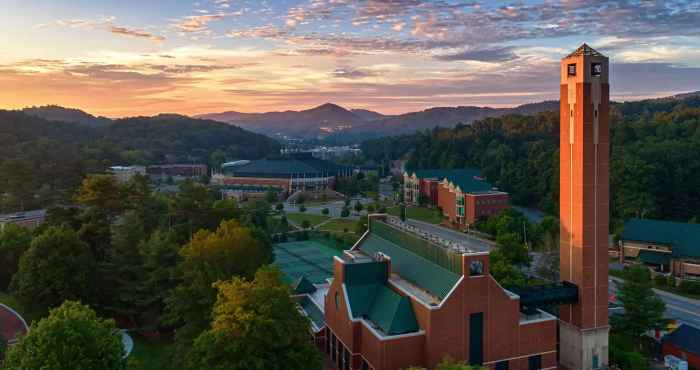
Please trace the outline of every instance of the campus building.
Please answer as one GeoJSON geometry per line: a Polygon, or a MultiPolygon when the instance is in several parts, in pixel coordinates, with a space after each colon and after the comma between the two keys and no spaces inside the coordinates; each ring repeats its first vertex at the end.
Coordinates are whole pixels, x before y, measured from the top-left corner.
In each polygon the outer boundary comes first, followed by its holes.
{"type": "Polygon", "coordinates": [[[444,215],[451,224],[462,226],[470,225],[482,217],[496,214],[509,207],[508,198],[508,193],[497,190],[487,181],[481,175],[480,171],[473,169],[457,169],[453,170],[421,170],[404,172],[404,201],[409,204],[417,205],[424,204],[440,207],[444,215]]]}
{"type": "Polygon", "coordinates": [[[626,222],[619,241],[620,254],[623,262],[627,263],[639,261],[652,268],[659,273],[670,274],[678,279],[700,280],[700,224],[694,224],[646,219],[631,219],[626,222]]]}
{"type": "Polygon", "coordinates": [[[2,230],[6,224],[14,224],[25,227],[29,229],[33,229],[41,225],[45,221],[46,217],[47,211],[43,209],[35,210],[18,212],[14,213],[0,215],[0,230],[2,230]]]}
{"type": "Polygon", "coordinates": [[[182,179],[200,178],[208,175],[208,166],[204,164],[164,164],[162,165],[151,165],[147,167],[146,172],[152,180],[159,181],[164,181],[168,179],[173,179],[176,181],[182,179]]]}
{"type": "MultiPolygon", "coordinates": [[[[432,369],[446,357],[499,370],[607,369],[608,363],[608,193],[609,189],[608,60],[585,44],[562,60],[560,143],[560,268],[562,281],[533,287],[503,288],[489,274],[489,253],[427,232],[388,215],[370,215],[367,231],[351,249],[341,252],[314,242],[281,243],[275,247],[276,261],[293,282],[294,295],[299,301],[299,309],[311,319],[314,339],[338,370],[397,370],[415,366],[432,369]]],[[[409,190],[422,191],[429,198],[433,193],[419,186],[409,190]]],[[[445,179],[439,179],[436,186],[441,186],[445,179]]]]}
{"type": "Polygon", "coordinates": [[[315,158],[309,153],[292,153],[284,157],[273,159],[249,160],[242,160],[224,163],[221,168],[221,172],[213,175],[211,180],[212,184],[226,187],[235,191],[245,192],[249,189],[263,189],[270,188],[279,189],[283,198],[298,192],[304,192],[317,193],[335,189],[335,184],[338,177],[352,176],[352,169],[347,167],[337,165],[331,162],[315,158]]]}
{"type": "Polygon", "coordinates": [[[132,166],[113,166],[109,168],[109,172],[116,178],[119,183],[124,183],[128,182],[132,178],[137,175],[146,176],[146,166],[134,165],[132,166]]]}

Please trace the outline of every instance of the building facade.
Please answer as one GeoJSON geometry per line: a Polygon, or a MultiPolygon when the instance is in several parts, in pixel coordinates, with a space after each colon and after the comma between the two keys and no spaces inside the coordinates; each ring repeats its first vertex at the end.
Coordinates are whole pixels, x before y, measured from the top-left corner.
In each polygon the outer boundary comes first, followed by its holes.
{"type": "Polygon", "coordinates": [[[138,175],[146,176],[146,167],[137,165],[132,166],[113,166],[109,168],[109,172],[114,175],[119,183],[125,183],[135,176],[138,175]]]}
{"type": "Polygon", "coordinates": [[[39,226],[45,221],[46,217],[47,211],[43,209],[37,210],[18,212],[9,214],[4,214],[0,215],[0,230],[2,230],[6,224],[15,224],[29,229],[33,229],[39,226]]]}
{"type": "Polygon", "coordinates": [[[562,280],[570,282],[578,287],[579,295],[577,302],[560,307],[560,364],[570,370],[595,369],[605,367],[608,363],[608,246],[609,224],[609,152],[610,148],[608,119],[609,107],[608,59],[584,43],[582,46],[561,61],[560,118],[560,275],[562,280]]]}
{"type": "Polygon", "coordinates": [[[413,366],[433,368],[446,357],[496,369],[556,369],[556,318],[540,309],[526,314],[521,311],[519,296],[502,288],[489,274],[488,252],[474,252],[465,247],[430,237],[392,217],[372,216],[369,223],[369,230],[353,248],[334,260],[334,276],[325,296],[325,352],[340,369],[398,370],[413,366]]]}
{"type": "Polygon", "coordinates": [[[700,280],[700,224],[694,224],[645,219],[631,219],[626,222],[619,241],[620,255],[623,263],[640,262],[650,267],[659,273],[672,275],[676,278],[684,280],[700,280]]]}
{"type": "Polygon", "coordinates": [[[508,193],[497,190],[483,178],[478,170],[470,169],[460,169],[456,170],[419,170],[404,173],[404,201],[409,204],[418,205],[422,204],[440,207],[447,220],[452,224],[459,226],[466,226],[475,222],[481,217],[494,215],[509,207],[509,198],[508,193]]]}
{"type": "Polygon", "coordinates": [[[331,162],[315,158],[309,153],[292,153],[285,157],[275,159],[249,160],[241,160],[222,164],[221,172],[213,174],[211,182],[215,185],[237,189],[268,187],[281,189],[282,196],[286,197],[297,192],[303,192],[316,193],[334,190],[338,178],[352,175],[352,169],[347,167],[337,165],[331,162]]]}
{"type": "Polygon", "coordinates": [[[146,171],[150,178],[154,180],[164,180],[168,178],[200,178],[208,175],[208,166],[204,164],[167,164],[163,165],[152,165],[147,167],[146,171]]]}

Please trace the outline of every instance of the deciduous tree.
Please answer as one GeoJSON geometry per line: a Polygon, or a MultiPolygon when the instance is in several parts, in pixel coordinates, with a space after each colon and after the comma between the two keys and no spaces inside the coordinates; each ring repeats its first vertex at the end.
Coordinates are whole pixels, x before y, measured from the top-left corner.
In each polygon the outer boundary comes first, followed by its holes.
{"type": "Polygon", "coordinates": [[[51,310],[49,316],[32,325],[28,334],[20,339],[19,343],[8,351],[5,366],[9,370],[32,370],[41,369],[64,370],[123,370],[127,367],[120,333],[116,328],[114,321],[100,319],[93,310],[86,306],[74,301],[66,301],[58,308],[51,310]]]}

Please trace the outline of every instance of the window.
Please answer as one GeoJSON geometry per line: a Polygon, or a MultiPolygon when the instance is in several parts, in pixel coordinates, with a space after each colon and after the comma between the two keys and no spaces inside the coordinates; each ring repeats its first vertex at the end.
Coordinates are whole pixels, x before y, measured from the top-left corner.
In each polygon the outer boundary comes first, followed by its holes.
{"type": "Polygon", "coordinates": [[[569,77],[570,76],[575,76],[576,74],[576,65],[575,63],[573,64],[568,64],[567,68],[569,77]]]}
{"type": "Polygon", "coordinates": [[[602,67],[601,63],[592,63],[591,66],[591,76],[596,77],[600,76],[602,73],[602,67]]]}
{"type": "Polygon", "coordinates": [[[495,368],[495,370],[509,370],[509,363],[506,359],[506,361],[501,361],[496,363],[495,368]]]}
{"type": "Polygon", "coordinates": [[[470,262],[470,276],[478,276],[483,275],[483,262],[478,260],[474,260],[470,262]]]}
{"type": "Polygon", "coordinates": [[[528,362],[529,366],[528,367],[529,370],[540,370],[541,368],[541,355],[537,355],[529,357],[528,362]]]}

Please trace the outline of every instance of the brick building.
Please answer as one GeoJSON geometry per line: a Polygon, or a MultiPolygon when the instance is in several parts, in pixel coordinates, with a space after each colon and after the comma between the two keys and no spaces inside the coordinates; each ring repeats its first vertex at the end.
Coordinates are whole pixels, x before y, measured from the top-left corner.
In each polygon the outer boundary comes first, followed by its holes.
{"type": "Polygon", "coordinates": [[[252,160],[244,160],[229,162],[222,165],[221,172],[213,175],[211,180],[212,184],[244,192],[248,189],[258,189],[273,188],[280,189],[283,197],[299,192],[321,192],[334,189],[337,178],[352,175],[352,169],[344,166],[340,166],[328,161],[315,158],[309,153],[292,153],[284,157],[272,159],[252,160]]]}
{"type": "Polygon", "coordinates": [[[480,171],[472,169],[456,169],[454,170],[418,170],[404,173],[404,199],[406,203],[415,205],[424,204],[440,207],[444,215],[450,223],[465,226],[473,223],[481,217],[493,215],[509,207],[508,200],[508,193],[497,190],[481,176],[480,171]]]}
{"type": "MultiPolygon", "coordinates": [[[[277,256],[284,272],[298,278],[294,288],[300,301],[300,309],[310,317],[316,342],[339,370],[396,370],[417,366],[433,369],[445,356],[494,369],[536,370],[547,369],[587,370],[608,368],[608,222],[609,152],[607,59],[585,44],[562,60],[560,152],[560,257],[561,282],[532,287],[504,289],[489,274],[489,254],[456,242],[445,240],[386,215],[371,215],[366,232],[351,249],[333,255],[331,266],[328,256],[300,247],[284,246],[277,256]],[[299,272],[301,265],[314,279],[310,285],[299,272]],[[558,318],[541,309],[558,307],[558,318]]],[[[414,172],[405,191],[410,199],[420,193],[431,198],[434,193],[429,182],[435,182],[438,189],[445,184],[460,186],[455,180],[426,175],[422,178],[414,172]]],[[[458,204],[456,195],[445,202],[458,204]]],[[[437,191],[437,203],[441,203],[441,192],[437,191]]]]}
{"type": "Polygon", "coordinates": [[[679,279],[700,280],[700,224],[694,224],[646,219],[631,219],[626,222],[619,241],[620,255],[624,262],[640,261],[660,273],[668,273],[679,279]]]}

